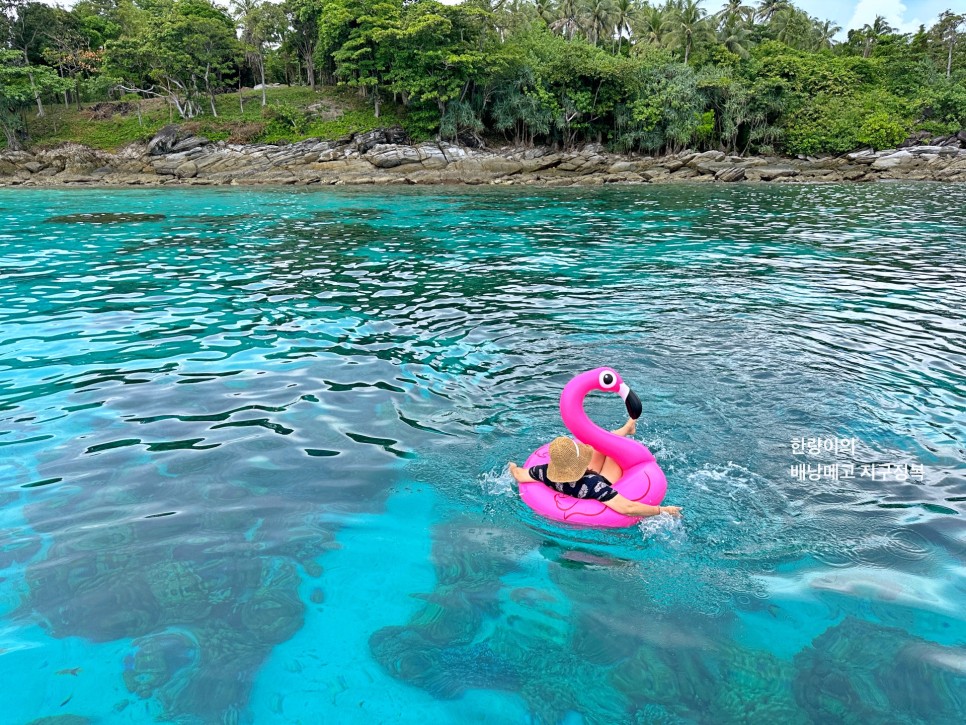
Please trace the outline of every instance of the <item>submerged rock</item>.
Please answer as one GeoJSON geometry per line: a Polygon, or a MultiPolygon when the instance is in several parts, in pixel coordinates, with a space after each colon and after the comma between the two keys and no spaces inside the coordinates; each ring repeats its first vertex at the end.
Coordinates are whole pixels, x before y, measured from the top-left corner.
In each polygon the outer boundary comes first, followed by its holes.
{"type": "Polygon", "coordinates": [[[84,213],[56,216],[45,219],[45,223],[68,224],[82,223],[93,224],[111,224],[165,220],[165,215],[153,213],[113,213],[103,212],[101,213],[84,213]]]}
{"type": "Polygon", "coordinates": [[[848,617],[813,640],[813,645],[796,656],[794,663],[797,674],[792,684],[798,702],[812,722],[833,723],[862,722],[960,722],[966,707],[966,648],[947,647],[916,638],[902,630],[848,617]]]}

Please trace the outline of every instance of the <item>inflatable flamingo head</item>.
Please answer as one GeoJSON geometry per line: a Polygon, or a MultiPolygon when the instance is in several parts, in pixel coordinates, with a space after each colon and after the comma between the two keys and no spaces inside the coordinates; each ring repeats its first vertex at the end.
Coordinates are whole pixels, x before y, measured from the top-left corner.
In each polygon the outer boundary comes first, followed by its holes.
{"type": "Polygon", "coordinates": [[[579,374],[565,386],[563,397],[567,397],[568,391],[579,394],[580,398],[594,390],[619,394],[624,401],[629,416],[636,420],[641,416],[643,409],[640,399],[623,381],[619,374],[610,367],[602,367],[579,374]]]}

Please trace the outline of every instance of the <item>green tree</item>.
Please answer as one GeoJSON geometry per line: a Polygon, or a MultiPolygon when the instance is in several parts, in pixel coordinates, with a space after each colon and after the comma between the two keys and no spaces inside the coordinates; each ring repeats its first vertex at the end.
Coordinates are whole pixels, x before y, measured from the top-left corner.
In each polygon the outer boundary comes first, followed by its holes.
{"type": "Polygon", "coordinates": [[[632,26],[640,10],[637,0],[616,0],[613,4],[612,18],[614,33],[616,37],[615,46],[615,52],[620,53],[624,39],[630,39],[632,35],[632,26]]]}
{"type": "Polygon", "coordinates": [[[43,63],[43,52],[47,38],[46,31],[52,24],[55,9],[41,3],[28,0],[7,0],[8,10],[5,14],[8,18],[8,30],[10,47],[21,52],[27,74],[33,93],[33,99],[37,106],[37,117],[43,117],[45,113],[42,97],[44,92],[42,84],[34,81],[34,75],[39,63],[43,63]]]}
{"type": "Polygon", "coordinates": [[[729,15],[722,20],[717,33],[717,39],[728,51],[744,59],[748,57],[750,48],[753,42],[752,32],[747,22],[737,12],[729,15]]]}
{"type": "MultiPolygon", "coordinates": [[[[392,49],[392,64],[387,76],[391,89],[402,96],[407,104],[433,104],[436,108],[440,126],[446,119],[451,104],[464,104],[467,100],[475,80],[485,78],[492,68],[487,61],[488,55],[477,42],[486,12],[470,6],[447,6],[432,0],[426,0],[404,7],[398,28],[385,30],[384,40],[392,49]]],[[[451,118],[459,117],[460,121],[453,126],[451,137],[458,135],[460,125],[466,120],[465,107],[461,107],[460,112],[451,114],[451,118]]]]}
{"type": "Polygon", "coordinates": [[[231,0],[231,5],[240,33],[246,59],[259,79],[261,88],[261,104],[264,108],[267,104],[265,69],[265,58],[268,45],[279,40],[285,17],[280,6],[265,0],[231,0]]]}
{"type": "Polygon", "coordinates": [[[598,44],[602,37],[613,31],[615,24],[615,8],[612,0],[585,0],[585,4],[582,9],[582,25],[587,40],[594,45],[598,44]]]}
{"type": "Polygon", "coordinates": [[[823,21],[813,20],[813,36],[815,41],[814,46],[816,50],[831,49],[835,44],[834,37],[841,31],[841,27],[828,20],[823,21]]]}
{"type": "Polygon", "coordinates": [[[882,15],[875,18],[872,24],[866,24],[860,29],[856,31],[857,37],[861,38],[863,50],[862,56],[867,59],[871,54],[876,44],[884,36],[895,31],[882,15]]]}
{"type": "Polygon", "coordinates": [[[239,54],[239,45],[234,33],[234,24],[225,11],[206,0],[176,0],[161,7],[159,16],[144,11],[140,18],[135,11],[127,21],[134,27],[144,28],[135,36],[124,36],[106,45],[105,62],[107,72],[118,79],[117,87],[125,91],[166,98],[182,118],[192,118],[200,113],[199,97],[207,93],[212,114],[216,115],[214,100],[214,85],[219,77],[234,69],[239,54]]]}
{"type": "Polygon", "coordinates": [[[669,23],[670,30],[667,37],[669,48],[683,50],[684,56],[684,63],[688,63],[689,58],[695,47],[713,39],[713,32],[705,12],[700,6],[700,0],[681,0],[672,8],[669,23]]]}
{"type": "Polygon", "coordinates": [[[634,29],[635,35],[648,45],[663,46],[670,32],[671,18],[671,13],[667,7],[660,7],[647,4],[638,15],[634,29]]]}
{"type": "Polygon", "coordinates": [[[317,0],[285,0],[283,7],[290,29],[286,34],[285,42],[297,53],[305,69],[307,82],[312,89],[316,89],[315,58],[315,52],[319,34],[319,26],[322,10],[321,3],[317,0]]]}
{"type": "Polygon", "coordinates": [[[947,10],[941,14],[939,20],[934,27],[934,32],[939,38],[942,45],[946,51],[946,77],[950,79],[952,71],[954,51],[962,33],[962,29],[966,22],[966,14],[955,14],[947,10]]]}
{"type": "Polygon", "coordinates": [[[389,41],[392,33],[400,30],[402,4],[397,0],[364,0],[354,8],[358,14],[351,26],[347,38],[338,50],[332,54],[336,65],[336,75],[347,85],[356,87],[373,99],[375,117],[379,118],[383,87],[388,85],[387,74],[391,63],[392,55],[389,41]]]}
{"type": "Polygon", "coordinates": [[[769,23],[772,19],[779,11],[787,9],[792,5],[788,0],[760,0],[756,15],[761,22],[769,23]]]}
{"type": "Polygon", "coordinates": [[[66,81],[60,78],[52,68],[45,66],[28,66],[20,50],[8,50],[0,49],[0,125],[3,129],[7,147],[11,150],[20,150],[22,146],[20,135],[24,128],[22,111],[32,103],[38,93],[56,93],[70,84],[66,81]]]}

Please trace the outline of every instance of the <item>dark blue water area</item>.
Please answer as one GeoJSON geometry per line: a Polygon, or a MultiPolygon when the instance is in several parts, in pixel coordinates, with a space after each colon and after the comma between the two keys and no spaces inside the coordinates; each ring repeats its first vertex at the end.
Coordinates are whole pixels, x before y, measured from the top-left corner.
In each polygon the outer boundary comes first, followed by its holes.
{"type": "MultiPolygon", "coordinates": [[[[321,189],[0,190],[0,667],[3,721],[78,723],[516,722],[523,723],[959,723],[966,708],[966,187],[939,185],[641,187],[632,189],[321,189]],[[667,503],[684,506],[680,521],[661,515],[624,530],[583,529],[544,520],[521,503],[505,467],[564,430],[556,402],[572,375],[604,364],[616,369],[645,403],[635,438],[650,447],[669,478],[667,503]]],[[[585,406],[598,425],[613,429],[626,419],[620,398],[594,392],[585,406]]]]}

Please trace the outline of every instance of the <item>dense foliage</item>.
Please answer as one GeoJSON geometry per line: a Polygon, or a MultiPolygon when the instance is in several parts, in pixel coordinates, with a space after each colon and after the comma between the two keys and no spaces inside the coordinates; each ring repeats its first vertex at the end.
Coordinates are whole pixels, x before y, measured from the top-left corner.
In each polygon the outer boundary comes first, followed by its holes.
{"type": "MultiPolygon", "coordinates": [[[[162,98],[182,119],[219,116],[218,96],[243,85],[262,84],[261,105],[267,105],[267,83],[343,85],[370,104],[374,115],[400,116],[415,138],[438,136],[474,144],[484,137],[521,144],[550,143],[565,147],[595,141],[619,150],[659,152],[691,147],[732,151],[841,152],[861,147],[890,148],[917,129],[939,134],[966,129],[966,16],[945,12],[936,23],[911,35],[898,33],[882,17],[841,37],[840,27],[812,17],[785,0],[761,0],[755,7],[731,0],[713,14],[696,0],[668,0],[661,5],[634,0],[468,0],[457,6],[429,0],[233,0],[227,9],[208,0],[81,0],[69,10],[24,0],[0,0],[0,120],[9,147],[21,143],[26,110],[43,117],[46,103],[58,97],[63,104],[118,98],[162,98]]],[[[266,107],[263,115],[295,133],[306,132],[310,124],[299,107],[266,107]]]]}

